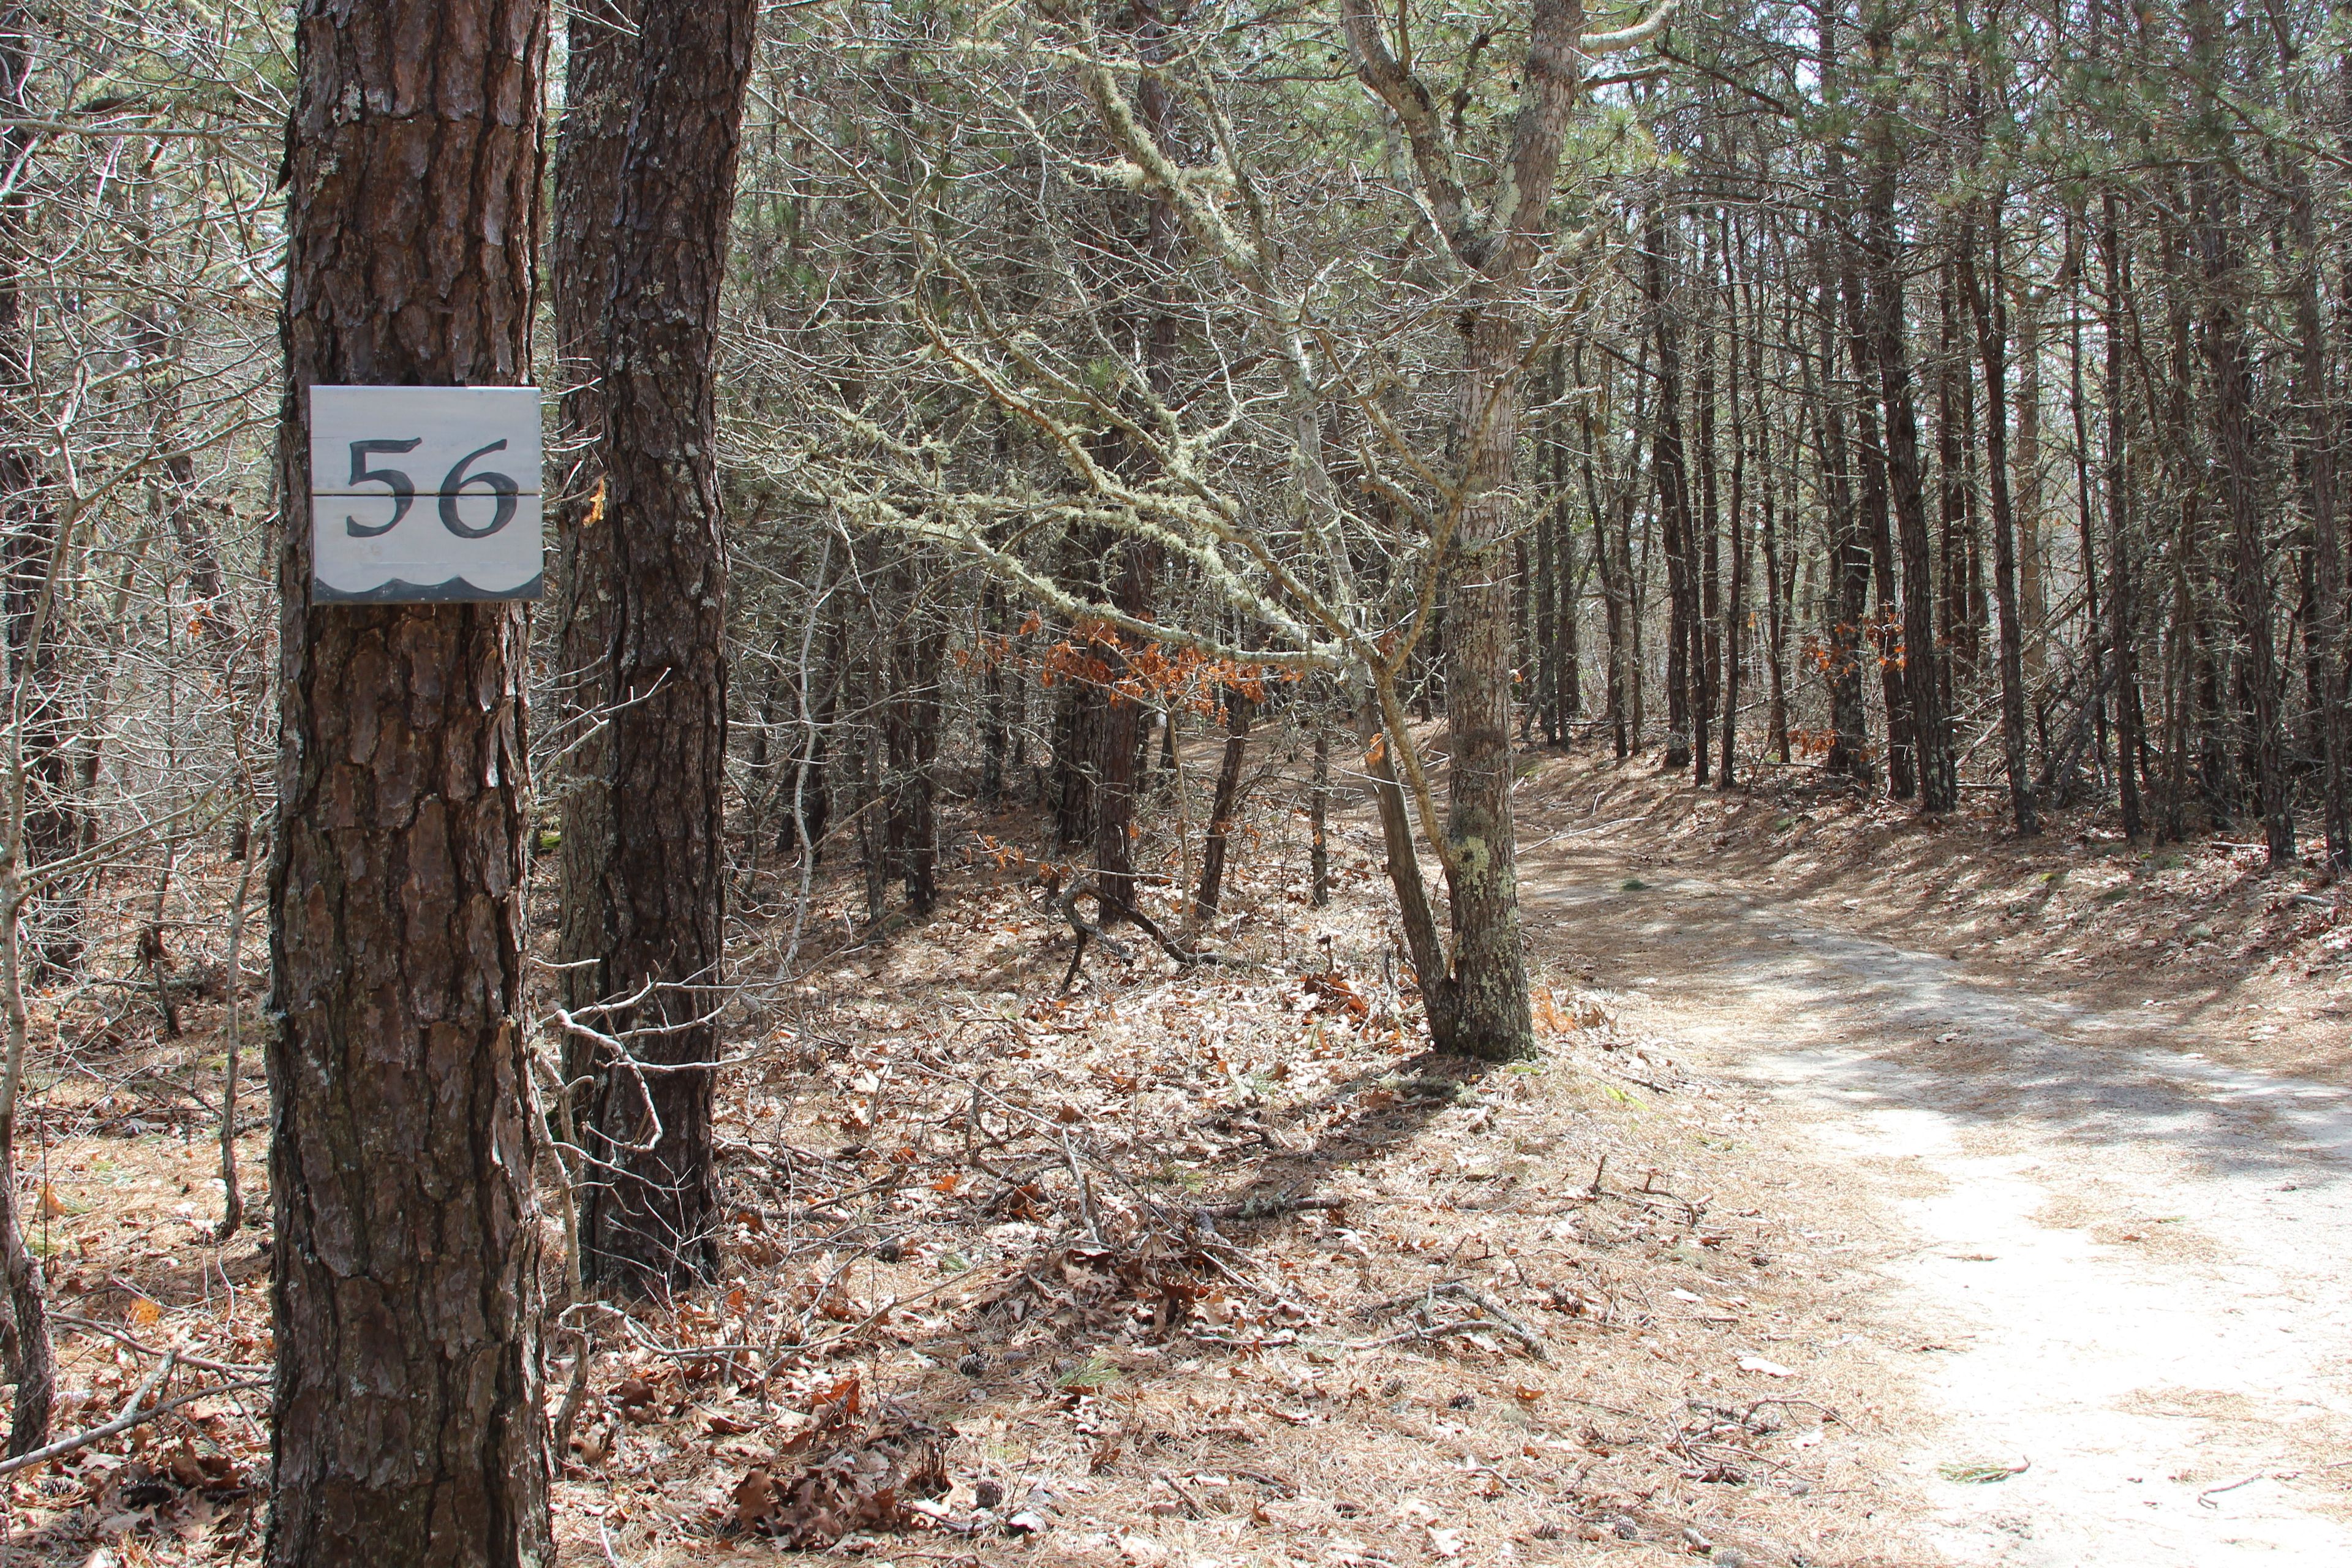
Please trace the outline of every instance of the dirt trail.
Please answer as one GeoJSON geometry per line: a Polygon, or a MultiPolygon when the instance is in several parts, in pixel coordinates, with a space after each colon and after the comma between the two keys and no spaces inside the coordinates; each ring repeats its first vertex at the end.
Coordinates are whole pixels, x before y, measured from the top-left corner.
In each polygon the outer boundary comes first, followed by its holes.
{"type": "Polygon", "coordinates": [[[1916,1538],[1950,1562],[2021,1568],[2192,1568],[2352,1562],[2352,1317],[2343,1306],[2352,1196],[2352,1098],[2341,1089],[2202,1060],[2196,1029],[2131,1001],[2099,1011],[2038,994],[2036,987],[1826,927],[1755,890],[1644,868],[1606,843],[1553,843],[1522,868],[1522,905],[1539,946],[1571,949],[1636,1027],[1684,1044],[1695,1065],[1774,1100],[1791,1208],[1855,1237],[1859,1294],[1847,1321],[1897,1353],[1897,1400],[1924,1414],[1903,1459],[1923,1507],[1916,1538]],[[2027,1466],[1998,1481],[1968,1478],[2027,1466]]]}

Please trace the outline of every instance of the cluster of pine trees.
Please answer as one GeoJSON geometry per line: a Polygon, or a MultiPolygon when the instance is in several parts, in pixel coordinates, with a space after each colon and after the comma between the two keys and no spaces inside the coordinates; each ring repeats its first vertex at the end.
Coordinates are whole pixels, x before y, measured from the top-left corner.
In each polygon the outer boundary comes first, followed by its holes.
{"type": "MultiPolygon", "coordinates": [[[[273,1563],[543,1561],[546,1471],[536,1250],[543,1189],[562,1191],[577,1291],[688,1289],[714,1262],[713,1093],[736,990],[728,945],[749,921],[803,923],[818,875],[856,867],[871,922],[932,907],[950,805],[1036,805],[1079,941],[1132,923],[1189,963],[1217,903],[1252,726],[1277,717],[1312,742],[1318,825],[1337,766],[1370,795],[1433,1041],[1491,1058],[1533,1048],[1514,889],[1514,746],[1584,740],[1725,788],[1807,767],[1941,814],[1986,790],[2027,833],[2052,809],[2095,805],[2133,838],[2258,826],[2273,859],[2352,864],[2339,483],[2352,350],[2352,34],[2340,12],[2279,0],[1976,0],[1945,8],[1843,0],[1590,15],[1580,0],[1445,7],[1035,0],[983,8],[842,0],[408,0],[0,5],[0,564],[8,690],[0,836],[7,1147],[39,1003],[144,973],[166,1006],[178,953],[226,934],[232,1074],[246,909],[267,902],[272,1224],[279,1327],[273,1563]],[[308,387],[539,384],[551,395],[547,604],[343,607],[309,602],[308,387]],[[1195,868],[1179,741],[1218,733],[1195,868]],[[1140,816],[1174,811],[1183,875],[1139,862],[1140,816]],[[226,854],[234,891],[181,868],[226,854]],[[536,942],[525,889],[556,918],[536,942]]],[[[47,1435],[41,1280],[12,1197],[0,1216],[17,1376],[14,1452],[47,1435]]]]}

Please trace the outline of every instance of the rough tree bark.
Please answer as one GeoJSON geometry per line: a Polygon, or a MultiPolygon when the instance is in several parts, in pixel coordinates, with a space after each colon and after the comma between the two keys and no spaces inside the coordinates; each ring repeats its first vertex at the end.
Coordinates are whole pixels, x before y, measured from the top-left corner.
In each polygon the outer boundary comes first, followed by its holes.
{"type": "Polygon", "coordinates": [[[1995,593],[1999,620],[1999,663],[2004,759],[2016,831],[2028,836],[2039,831],[2038,814],[2028,759],[2022,651],[2015,538],[2008,480],[2006,358],[2007,341],[2001,279],[2000,209],[1996,196],[1987,234],[1992,277],[1979,278],[1974,260],[1975,240],[1964,234],[1957,262],[1959,284],[1971,307],[1986,391],[1987,472],[1991,494],[1991,521],[1995,554],[1995,593]]]}
{"type": "Polygon", "coordinates": [[[1696,565],[1682,415],[1681,360],[1678,328],[1670,307],[1671,272],[1666,251],[1670,232],[1662,198],[1653,200],[1646,226],[1642,258],[1653,342],[1657,357],[1658,403],[1652,464],[1667,575],[1669,635],[1667,666],[1668,727],[1663,765],[1669,773],[1689,768],[1693,759],[1693,641],[1698,617],[1696,565]]]}
{"type": "MultiPolygon", "coordinates": [[[[1902,688],[1921,810],[1947,814],[1958,805],[1958,773],[1945,715],[1926,502],[1918,443],[1915,394],[1905,328],[1904,245],[1895,221],[1895,203],[1902,157],[1895,104],[1894,16],[1890,6],[1874,6],[1865,41],[1873,68],[1872,106],[1864,131],[1871,171],[1863,247],[1870,267],[1866,330],[1884,415],[1885,480],[1897,526],[1902,573],[1902,688]]],[[[1885,601],[1886,573],[1881,571],[1881,605],[1885,601]]]]}
{"type": "Polygon", "coordinates": [[[1390,108],[1410,144],[1418,184],[1439,237],[1469,276],[1461,320],[1465,353],[1454,431],[1460,485],[1450,538],[1441,541],[1446,570],[1446,686],[1451,777],[1444,856],[1453,932],[1451,965],[1428,963],[1426,940],[1414,942],[1433,1038],[1440,1048],[1493,1060],[1527,1056],[1536,1047],[1517,918],[1510,735],[1513,605],[1502,553],[1513,533],[1512,470],[1519,421],[1519,374],[1529,333],[1524,289],[1547,235],[1562,150],[1588,55],[1637,44],[1664,24],[1664,12],[1623,35],[1584,36],[1580,0],[1533,0],[1517,109],[1489,220],[1477,214],[1457,167],[1447,123],[1428,87],[1389,49],[1386,17],[1367,0],[1343,0],[1342,20],[1360,79],[1390,108]]]}
{"type": "Polygon", "coordinates": [[[1716,258],[1707,254],[1703,226],[1697,259],[1694,341],[1696,361],[1693,401],[1697,477],[1693,510],[1697,537],[1698,616],[1693,630],[1695,683],[1693,710],[1694,781],[1704,785],[1710,778],[1713,728],[1722,687],[1723,632],[1721,618],[1723,602],[1719,464],[1717,432],[1717,329],[1713,273],[1716,258]]]}
{"type": "Polygon", "coordinates": [[[1821,244],[1818,325],[1821,384],[1812,386],[1812,354],[1803,360],[1806,399],[1814,405],[1820,426],[1819,451],[1825,500],[1831,579],[1830,591],[1822,595],[1825,647],[1824,675],[1830,691],[1832,733],[1826,759],[1827,769],[1868,786],[1875,782],[1876,771],[1870,749],[1862,674],[1863,623],[1867,613],[1871,563],[1853,505],[1843,399],[1837,384],[1837,287],[1828,260],[1834,243],[1825,222],[1821,244]]]}
{"type": "Polygon", "coordinates": [[[598,646],[574,675],[606,726],[593,774],[574,780],[573,791],[604,799],[580,812],[593,836],[564,846],[566,921],[594,965],[595,1028],[657,1071],[641,1072],[604,1047],[583,1127],[592,1171],[581,1222],[583,1277],[644,1291],[700,1277],[716,1262],[711,1073],[696,1066],[717,1059],[724,879],[723,811],[727,671],[724,647],[728,569],[716,467],[716,339],[743,106],[756,36],[756,0],[640,0],[628,81],[628,114],[610,223],[609,287],[600,320],[597,463],[603,517],[579,529],[572,551],[573,600],[599,604],[598,646]]]}
{"type": "Polygon", "coordinates": [[[520,1568],[550,1563],[547,1441],[535,1347],[536,1163],[521,1026],[525,621],[512,605],[311,607],[308,390],[312,384],[518,384],[530,374],[547,0],[304,0],[294,17],[297,78],[287,164],[289,247],[282,329],[288,390],[279,438],[281,643],[279,826],[270,874],[273,993],[280,1019],[269,1044],[277,1367],[268,1563],[281,1568],[335,1563],[520,1568]]]}
{"type": "MultiPolygon", "coordinates": [[[[2315,720],[2320,763],[2320,788],[2327,863],[2337,875],[2352,870],[2352,721],[2347,721],[2343,635],[2346,580],[2339,507],[2336,432],[2328,397],[2331,355],[2321,302],[2321,244],[2309,172],[2300,151],[2291,153],[2287,173],[2291,233],[2296,253],[2294,290],[2298,359],[2296,397],[2303,416],[2305,500],[2311,531],[2314,614],[2305,630],[2306,665],[2316,697],[2315,720]]],[[[2292,74],[2297,62],[2284,26],[2280,27],[2283,71],[2292,74]]]]}
{"type": "MultiPolygon", "coordinates": [[[[1858,306],[1859,283],[1850,277],[1853,246],[1846,231],[1850,205],[1842,142],[1833,138],[1825,145],[1823,195],[1816,236],[1819,284],[1818,328],[1820,384],[1817,403],[1829,525],[1831,590],[1823,598],[1833,732],[1826,766],[1868,786],[1878,773],[1869,743],[1862,668],[1873,565],[1872,537],[1866,533],[1853,494],[1853,458],[1846,428],[1847,396],[1840,372],[1843,310],[1858,306]]],[[[1818,13],[1817,39],[1824,103],[1841,91],[1839,41],[1843,5],[1832,5],[1818,13]]],[[[1887,714],[1890,768],[1902,765],[1900,687],[1888,687],[1887,714]]],[[[1862,436],[1866,486],[1872,443],[1866,425],[1862,436]]],[[[1857,398],[1856,417],[1867,412],[1857,398]]],[[[1883,493],[1878,499],[1878,516],[1884,516],[1883,493]]]]}
{"type": "Polygon", "coordinates": [[[1729,480],[1728,542],[1731,555],[1729,590],[1721,622],[1724,656],[1722,670],[1722,734],[1717,783],[1724,790],[1735,786],[1748,566],[1745,514],[1748,444],[1742,385],[1742,345],[1738,273],[1741,252],[1733,243],[1729,218],[1719,218],[1725,268],[1722,300],[1727,321],[1726,354],[1728,406],[1731,412],[1731,468],[1729,480]]]}
{"type": "MultiPolygon", "coordinates": [[[[604,310],[611,291],[619,183],[633,89],[637,0],[568,8],[565,101],[556,147],[548,263],[559,386],[555,447],[568,465],[548,499],[555,516],[558,560],[552,605],[561,675],[555,685],[555,723],[562,761],[555,784],[560,823],[557,989],[566,1007],[579,1014],[604,1000],[600,961],[608,942],[608,917],[601,899],[591,896],[610,837],[611,796],[602,784],[610,764],[610,731],[601,721],[605,659],[620,609],[598,558],[610,545],[602,452],[601,383],[604,310]]],[[[592,1037],[574,1034],[562,1041],[562,1069],[572,1092],[585,1091],[597,1069],[597,1048],[592,1037]]]]}
{"type": "Polygon", "coordinates": [[[2135,580],[2130,552],[2129,472],[2125,425],[2124,327],[2126,275],[2116,195],[2111,187],[2102,193],[2101,244],[2105,270],[2102,325],[2105,346],[2105,479],[2109,520],[2109,640],[2116,669],[2117,771],[2123,828],[2128,840],[2137,841],[2144,830],[2140,782],[2144,742],[2137,656],[2135,580]]]}
{"type": "Polygon", "coordinates": [[[2273,867],[2292,865],[2296,854],[2283,721],[2283,673],[2275,642],[2269,565],[2252,399],[2252,364],[2247,331],[2243,245],[2235,213],[2233,137],[2216,94],[2225,66],[2221,18],[2211,0],[2193,0],[2186,9],[2200,100],[2196,132],[2204,157],[2189,170],[2194,234],[2200,264],[2204,313],[2200,333],[2210,379],[2212,440],[2231,527],[2230,598],[2245,647],[2242,669],[2257,803],[2273,867]]]}

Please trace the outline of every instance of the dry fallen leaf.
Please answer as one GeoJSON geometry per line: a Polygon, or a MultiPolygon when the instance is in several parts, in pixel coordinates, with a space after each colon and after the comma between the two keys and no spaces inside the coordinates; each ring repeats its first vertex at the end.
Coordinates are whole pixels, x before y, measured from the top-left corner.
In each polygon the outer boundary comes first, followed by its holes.
{"type": "Polygon", "coordinates": [[[733,1492],[737,1524],[747,1529],[761,1521],[772,1511],[775,1502],[775,1491],[772,1479],[764,1469],[754,1468],[745,1475],[733,1492]]]}

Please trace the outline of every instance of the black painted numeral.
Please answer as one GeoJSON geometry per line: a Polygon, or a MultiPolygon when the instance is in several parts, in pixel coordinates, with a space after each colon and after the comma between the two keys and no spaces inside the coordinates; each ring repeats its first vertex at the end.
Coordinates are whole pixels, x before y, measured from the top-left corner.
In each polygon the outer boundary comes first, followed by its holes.
{"type": "MultiPolygon", "coordinates": [[[[468,467],[482,457],[508,448],[509,443],[502,438],[466,455],[446,475],[438,494],[438,513],[443,525],[456,537],[475,541],[494,535],[510,523],[518,511],[519,480],[494,469],[467,473],[468,467]],[[492,521],[478,529],[468,525],[458,512],[457,499],[470,488],[479,486],[496,500],[492,521]]],[[[397,468],[370,467],[370,458],[381,454],[405,454],[421,446],[422,437],[404,439],[373,439],[352,442],[352,484],[385,484],[395,507],[391,520],[380,525],[369,525],[347,515],[345,527],[350,537],[378,537],[396,527],[412,509],[417,493],[411,475],[397,468]]]]}
{"type": "Polygon", "coordinates": [[[391,520],[381,525],[366,525],[347,515],[346,529],[350,537],[374,537],[388,532],[402,521],[413,506],[416,492],[409,474],[395,468],[371,468],[367,463],[372,455],[386,453],[405,454],[423,443],[421,437],[404,440],[387,439],[359,440],[350,444],[352,461],[351,483],[382,483],[388,486],[395,509],[391,520]]]}
{"type": "Polygon", "coordinates": [[[439,513],[443,524],[453,535],[470,540],[482,539],[497,533],[510,522],[517,512],[520,487],[516,479],[500,472],[486,470],[469,475],[465,471],[476,459],[508,447],[509,442],[501,438],[467,455],[453,467],[440,489],[439,513]],[[457,504],[459,494],[472,485],[487,485],[497,500],[493,519],[488,525],[478,529],[467,526],[459,515],[457,504]]]}

